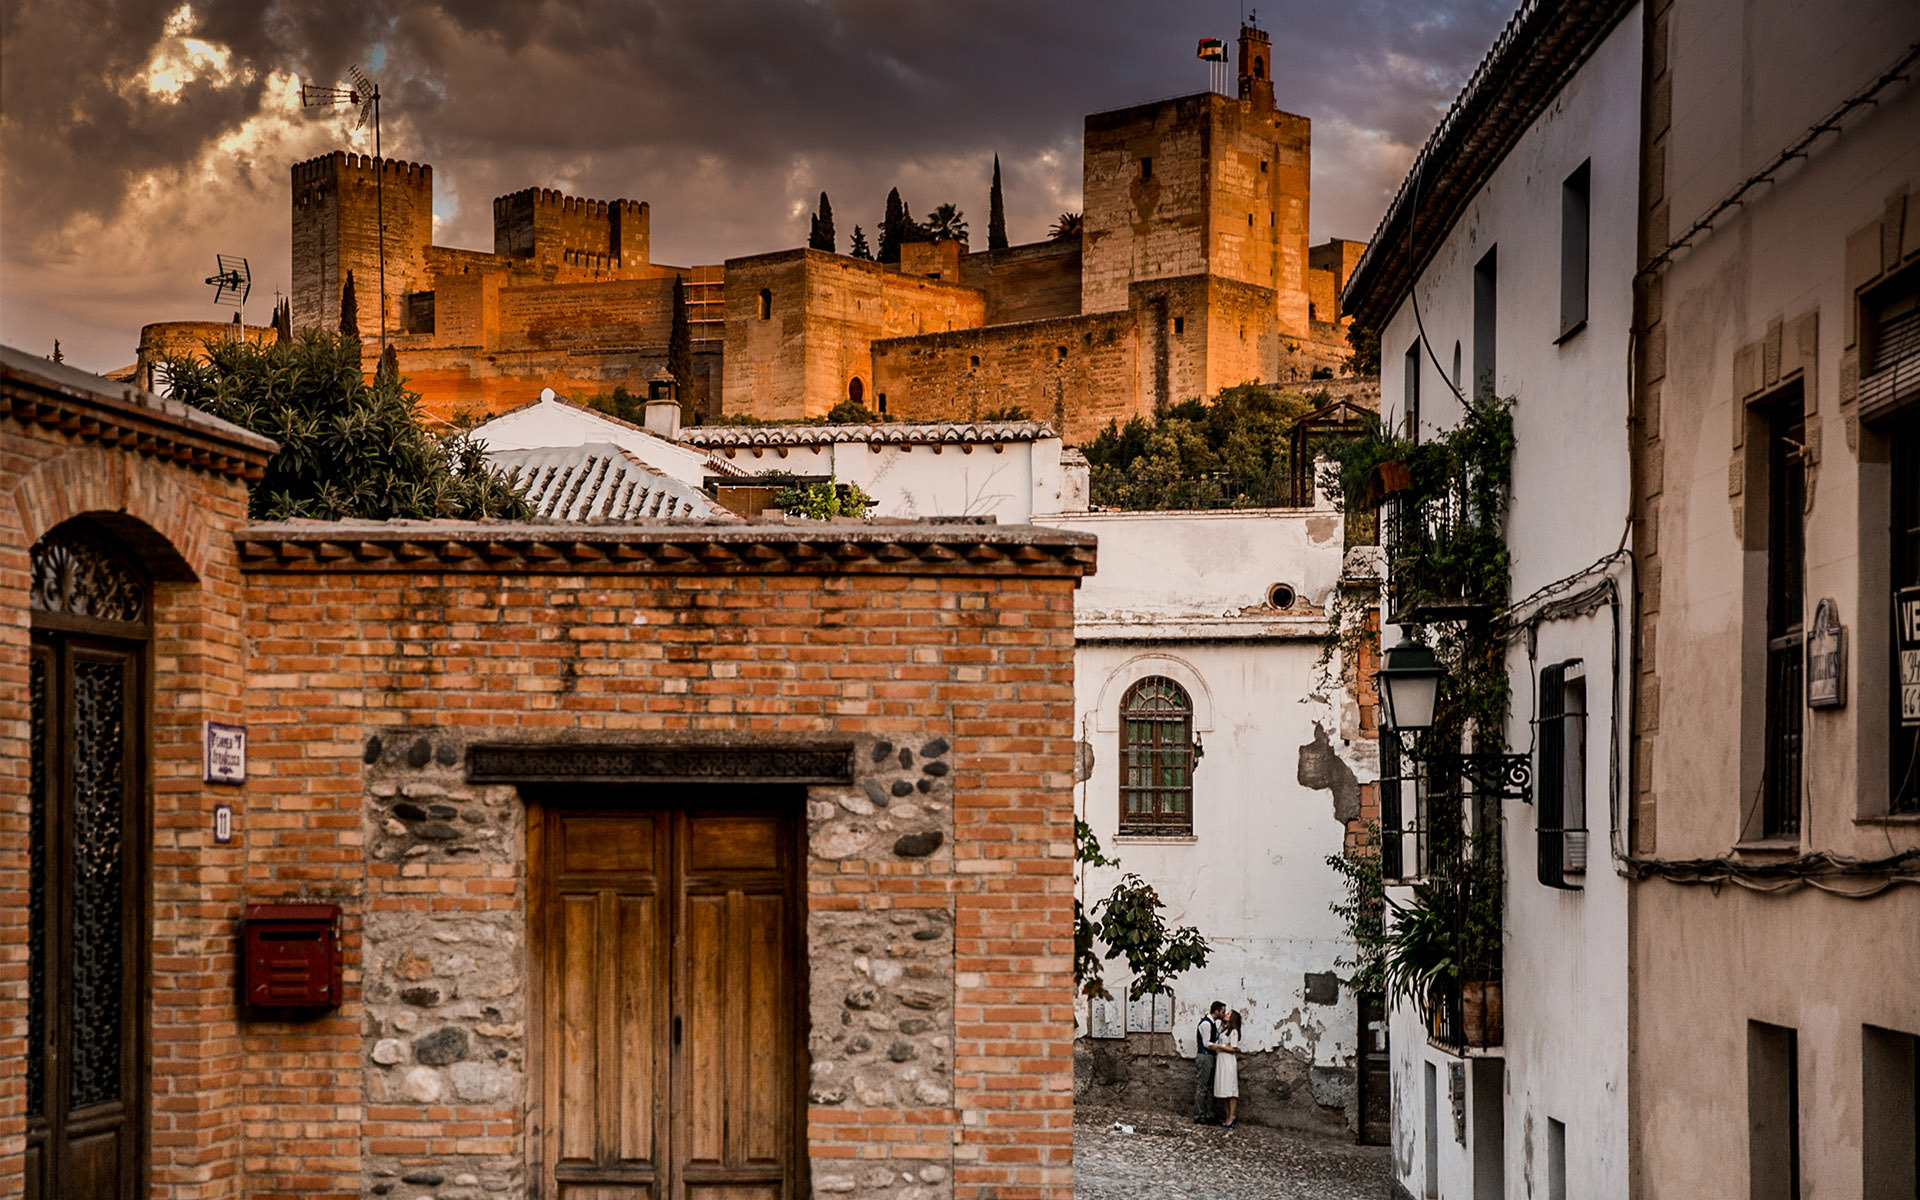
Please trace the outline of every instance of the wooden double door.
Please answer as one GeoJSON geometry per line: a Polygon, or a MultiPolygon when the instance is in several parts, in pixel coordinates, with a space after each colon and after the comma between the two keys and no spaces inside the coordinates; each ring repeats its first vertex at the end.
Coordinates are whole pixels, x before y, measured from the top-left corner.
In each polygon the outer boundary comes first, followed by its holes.
{"type": "Polygon", "coordinates": [[[634,807],[632,793],[578,794],[530,805],[534,955],[540,979],[535,1108],[531,1121],[541,1200],[792,1200],[804,1194],[804,1080],[799,1033],[804,1009],[798,797],[709,795],[690,789],[677,807],[634,807]]]}

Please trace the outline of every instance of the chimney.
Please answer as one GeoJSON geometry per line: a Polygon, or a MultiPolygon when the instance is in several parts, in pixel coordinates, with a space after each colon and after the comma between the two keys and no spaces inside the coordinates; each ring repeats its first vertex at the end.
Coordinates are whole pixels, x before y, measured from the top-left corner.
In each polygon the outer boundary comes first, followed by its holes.
{"type": "Polygon", "coordinates": [[[649,379],[648,396],[644,406],[644,427],[650,432],[669,440],[676,440],[681,426],[681,412],[677,381],[663,366],[649,379]]]}

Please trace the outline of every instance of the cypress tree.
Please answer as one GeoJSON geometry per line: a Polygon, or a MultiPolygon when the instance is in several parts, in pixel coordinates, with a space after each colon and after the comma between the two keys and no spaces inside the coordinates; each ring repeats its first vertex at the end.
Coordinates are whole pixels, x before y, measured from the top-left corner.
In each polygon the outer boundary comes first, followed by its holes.
{"type": "Polygon", "coordinates": [[[1006,249],[1009,244],[1006,232],[1000,163],[995,154],[990,192],[990,208],[988,238],[988,250],[1006,249]]]}
{"type": "Polygon", "coordinates": [[[383,350],[378,361],[376,371],[376,384],[398,385],[400,381],[400,371],[396,348],[390,344],[383,350]]]}
{"type": "Polygon", "coordinates": [[[357,303],[353,271],[349,268],[342,287],[341,300],[340,332],[357,340],[359,336],[357,320],[357,303]]]}
{"type": "Polygon", "coordinates": [[[676,275],[672,292],[672,309],[667,368],[677,382],[682,405],[683,419],[690,413],[693,368],[689,315],[683,279],[676,275]]]}
{"type": "Polygon", "coordinates": [[[292,340],[290,312],[290,300],[282,299],[276,303],[272,324],[275,331],[275,342],[284,343],[292,340]]]}
{"type": "Polygon", "coordinates": [[[830,202],[827,193],[823,191],[820,197],[819,209],[813,219],[809,241],[810,248],[821,250],[831,253],[836,252],[837,242],[830,202]]]}
{"type": "Polygon", "coordinates": [[[862,226],[856,225],[851,238],[849,252],[852,257],[865,260],[872,260],[873,254],[862,226]]]}
{"type": "Polygon", "coordinates": [[[898,189],[894,188],[889,193],[879,239],[878,260],[883,263],[898,263],[900,256],[899,248],[902,238],[903,228],[909,219],[906,214],[907,210],[900,196],[898,189]]]}

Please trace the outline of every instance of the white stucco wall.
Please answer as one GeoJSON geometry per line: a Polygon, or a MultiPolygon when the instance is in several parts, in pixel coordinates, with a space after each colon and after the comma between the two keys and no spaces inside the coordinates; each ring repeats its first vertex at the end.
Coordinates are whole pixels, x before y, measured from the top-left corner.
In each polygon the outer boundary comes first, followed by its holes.
{"type": "MultiPolygon", "coordinates": [[[[1600,561],[1621,546],[1628,516],[1627,367],[1637,213],[1641,20],[1639,7],[1630,10],[1492,175],[1416,283],[1420,313],[1434,354],[1420,357],[1422,437],[1457,425],[1462,413],[1446,382],[1459,343],[1463,391],[1473,370],[1473,270],[1489,248],[1498,245],[1496,392],[1516,399],[1514,485],[1507,530],[1514,600],[1600,561]],[[1562,181],[1591,159],[1589,313],[1586,328],[1559,343],[1562,181]]],[[[1392,1015],[1396,1175],[1412,1196],[1476,1197],[1473,1130],[1478,1106],[1501,1104],[1504,1154],[1479,1169],[1504,1176],[1495,1194],[1518,1198],[1545,1195],[1547,1120],[1565,1122],[1568,1194],[1600,1198],[1627,1195],[1627,886],[1609,861],[1610,746],[1626,672],[1631,590],[1620,568],[1620,638],[1616,642],[1612,609],[1540,626],[1536,645],[1517,638],[1507,663],[1514,690],[1507,739],[1516,750],[1531,749],[1539,667],[1574,657],[1584,660],[1588,683],[1587,774],[1589,865],[1580,891],[1557,891],[1536,881],[1536,820],[1529,805],[1510,800],[1502,815],[1507,876],[1504,955],[1504,1083],[1493,1096],[1475,1092],[1469,1072],[1466,1141],[1456,1140],[1448,1093],[1449,1055],[1429,1046],[1416,1015],[1404,1006],[1392,1015]],[[1431,1062],[1438,1078],[1437,1180],[1427,1180],[1427,1067],[1431,1062]]],[[[1401,415],[1406,353],[1421,331],[1405,298],[1383,330],[1383,409],[1390,421],[1401,415]]],[[[1629,744],[1622,728],[1619,754],[1624,782],[1629,744]]]]}
{"type": "MultiPolygon", "coordinates": [[[[1092,747],[1093,770],[1078,788],[1080,813],[1122,868],[1086,871],[1084,890],[1089,904],[1108,892],[1122,871],[1137,873],[1160,892],[1168,922],[1199,927],[1213,948],[1210,964],[1175,980],[1175,1046],[1191,1056],[1190,1030],[1208,1003],[1217,998],[1246,1012],[1244,1045],[1251,1051],[1285,1049],[1313,1067],[1353,1067],[1357,1016],[1353,995],[1343,985],[1334,1005],[1308,1004],[1304,995],[1306,973],[1345,973],[1335,962],[1353,949],[1329,904],[1343,892],[1325,857],[1341,851],[1346,825],[1336,816],[1334,792],[1297,783],[1300,749],[1324,741],[1361,783],[1377,776],[1373,742],[1357,739],[1357,709],[1344,691],[1328,695],[1318,668],[1326,596],[1338,579],[1342,548],[1339,518],[1324,509],[1240,512],[1092,514],[1043,522],[1097,534],[1101,568],[1077,593],[1076,709],[1082,738],[1092,747]],[[1119,704],[1131,683],[1153,674],[1173,678],[1191,694],[1204,755],[1194,774],[1193,837],[1119,838],[1119,704]],[[1299,595],[1293,610],[1275,611],[1264,603],[1273,582],[1289,582],[1299,595]]],[[[1118,996],[1127,979],[1125,964],[1108,963],[1107,982],[1118,996]]]]}

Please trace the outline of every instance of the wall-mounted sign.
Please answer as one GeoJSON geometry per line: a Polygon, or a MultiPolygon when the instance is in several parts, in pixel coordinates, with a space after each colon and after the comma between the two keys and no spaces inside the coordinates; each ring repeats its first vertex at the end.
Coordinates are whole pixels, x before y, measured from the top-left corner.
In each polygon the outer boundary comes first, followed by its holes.
{"type": "Polygon", "coordinates": [[[1899,683],[1900,718],[1902,726],[1920,726],[1920,587],[1909,587],[1895,591],[1895,641],[1898,665],[1899,683]]]}
{"type": "Polygon", "coordinates": [[[1807,704],[1815,708],[1844,706],[1845,701],[1845,631],[1837,616],[1837,607],[1831,598],[1823,598],[1818,604],[1806,642],[1806,670],[1807,704]]]}
{"type": "Polygon", "coordinates": [[[214,805],[214,841],[218,844],[230,844],[232,840],[232,805],[224,803],[214,805]]]}
{"type": "Polygon", "coordinates": [[[1105,999],[1093,998],[1089,1006],[1089,1033],[1092,1038],[1113,1039],[1126,1037],[1124,1008],[1120,1000],[1112,998],[1105,999]]]}
{"type": "Polygon", "coordinates": [[[243,784],[246,779],[246,727],[207,721],[204,725],[204,780],[209,783],[226,784],[243,784]]]}
{"type": "Polygon", "coordinates": [[[1130,1000],[1127,1007],[1127,1029],[1128,1033],[1171,1032],[1173,1028],[1173,999],[1170,993],[1139,997],[1130,1000]]]}

